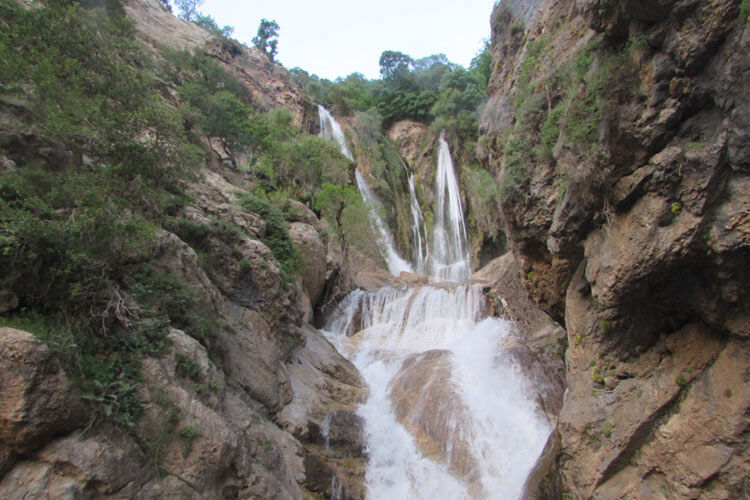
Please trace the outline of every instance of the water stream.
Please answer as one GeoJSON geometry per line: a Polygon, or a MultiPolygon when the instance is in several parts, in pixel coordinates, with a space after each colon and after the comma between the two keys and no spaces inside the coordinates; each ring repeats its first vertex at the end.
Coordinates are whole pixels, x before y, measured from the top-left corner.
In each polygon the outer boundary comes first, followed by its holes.
{"type": "Polygon", "coordinates": [[[422,274],[425,272],[425,267],[428,255],[426,245],[426,232],[423,215],[417,199],[413,174],[409,173],[409,178],[410,210],[412,217],[412,232],[413,260],[415,272],[422,274]],[[423,235],[424,233],[425,243],[423,243],[423,235]]]}
{"type": "Polygon", "coordinates": [[[462,209],[460,193],[448,145],[441,132],[439,143],[435,195],[436,193],[435,222],[432,235],[429,268],[433,278],[440,281],[450,281],[459,282],[468,279],[471,272],[466,231],[462,209]]]}
{"type": "Polygon", "coordinates": [[[333,117],[328,110],[321,105],[318,105],[320,131],[319,136],[333,140],[338,143],[342,154],[351,161],[354,161],[354,158],[346,143],[346,137],[340,125],[333,117]]]}
{"type": "MultiPolygon", "coordinates": [[[[394,275],[402,264],[431,275],[431,284],[417,287],[386,287],[375,292],[355,291],[347,296],[325,324],[324,333],[334,346],[357,366],[369,388],[369,399],[358,409],[365,423],[368,464],[366,475],[367,499],[483,499],[518,500],[528,475],[545,444],[552,427],[534,404],[534,390],[503,346],[513,331],[510,322],[487,316],[481,288],[470,283],[470,263],[459,190],[447,144],[441,136],[438,154],[435,221],[428,254],[414,255],[414,267],[399,257],[383,252],[394,275]]],[[[421,249],[421,212],[415,213],[416,194],[410,177],[415,244],[421,249]]],[[[386,226],[378,227],[378,219],[372,218],[376,231],[389,236],[386,226]]],[[[365,198],[373,194],[362,180],[360,190],[365,198]]],[[[362,176],[357,172],[358,185],[362,176]]]]}
{"type": "MultiPolygon", "coordinates": [[[[380,201],[372,190],[359,170],[355,170],[355,177],[358,188],[363,199],[368,208],[371,224],[375,232],[378,246],[381,253],[386,262],[390,272],[395,276],[399,276],[401,272],[415,272],[410,263],[402,257],[396,249],[395,243],[387,225],[381,215],[383,209],[380,201]]],[[[318,105],[320,129],[320,136],[336,141],[339,145],[341,153],[353,162],[353,156],[346,143],[346,139],[340,125],[323,106],[318,105]]]]}

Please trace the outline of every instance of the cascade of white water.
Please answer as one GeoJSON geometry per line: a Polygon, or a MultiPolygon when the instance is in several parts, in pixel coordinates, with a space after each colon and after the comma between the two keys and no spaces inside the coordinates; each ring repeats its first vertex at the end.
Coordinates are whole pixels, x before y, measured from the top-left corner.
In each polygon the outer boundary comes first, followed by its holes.
{"type": "Polygon", "coordinates": [[[353,155],[347,146],[345,135],[339,124],[327,110],[322,105],[318,105],[320,131],[319,136],[336,141],[339,145],[342,154],[351,161],[354,161],[353,155]]]}
{"type": "Polygon", "coordinates": [[[511,329],[508,322],[484,316],[481,290],[477,287],[459,285],[450,287],[384,288],[376,292],[355,291],[345,299],[325,327],[328,339],[356,365],[369,386],[370,395],[359,411],[365,422],[369,462],[366,476],[367,498],[461,499],[478,498],[514,500],[520,497],[524,482],[546,442],[552,426],[537,411],[528,384],[501,347],[511,329]]]}
{"type": "Polygon", "coordinates": [[[416,272],[421,274],[425,272],[425,267],[426,257],[425,252],[426,248],[423,245],[422,234],[424,233],[426,239],[426,233],[424,227],[424,219],[416,195],[414,180],[413,174],[410,173],[408,182],[409,186],[410,202],[410,209],[412,217],[412,231],[413,261],[416,272]]]}
{"type": "Polygon", "coordinates": [[[381,253],[386,261],[389,271],[395,276],[399,276],[401,272],[415,272],[410,263],[403,259],[396,249],[393,238],[381,216],[382,205],[363,177],[358,170],[355,173],[355,177],[360,193],[368,208],[372,226],[376,233],[377,243],[381,253]]]}
{"type": "MultiPolygon", "coordinates": [[[[382,205],[359,171],[355,169],[355,177],[358,188],[363,199],[368,208],[371,224],[376,234],[377,243],[382,256],[385,260],[389,270],[394,276],[399,276],[401,272],[414,272],[413,268],[409,262],[402,258],[396,249],[393,238],[387,226],[381,216],[382,205]]],[[[320,128],[320,136],[329,139],[336,141],[339,145],[342,154],[354,162],[353,156],[346,144],[345,136],[339,124],[328,111],[322,105],[318,105],[320,128]]]]}
{"type": "Polygon", "coordinates": [[[433,229],[430,255],[429,268],[433,278],[440,281],[462,282],[469,278],[471,272],[466,231],[461,204],[460,193],[448,145],[441,132],[439,142],[437,171],[436,176],[436,193],[435,223],[433,229]]]}

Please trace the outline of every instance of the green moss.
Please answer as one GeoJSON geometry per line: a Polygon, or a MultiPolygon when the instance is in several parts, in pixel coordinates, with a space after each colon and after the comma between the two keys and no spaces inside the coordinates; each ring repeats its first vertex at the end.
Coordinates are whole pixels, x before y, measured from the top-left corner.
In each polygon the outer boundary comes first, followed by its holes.
{"type": "Polygon", "coordinates": [[[687,385],[687,381],[684,375],[683,374],[679,374],[676,378],[675,381],[677,385],[681,387],[685,387],[687,385]]]}
{"type": "Polygon", "coordinates": [[[191,380],[197,383],[201,382],[201,372],[200,367],[197,362],[180,354],[177,355],[176,370],[177,375],[191,380]]]}
{"type": "Polygon", "coordinates": [[[187,458],[190,454],[192,450],[194,440],[200,435],[199,430],[195,427],[193,425],[184,427],[180,432],[179,435],[183,443],[182,450],[182,454],[183,458],[187,458]]]}
{"type": "Polygon", "coordinates": [[[612,332],[613,326],[612,322],[609,320],[602,319],[604,320],[600,320],[599,325],[599,330],[601,334],[607,335],[612,332]]]}
{"type": "Polygon", "coordinates": [[[679,202],[672,202],[670,206],[670,210],[673,215],[678,216],[682,211],[682,204],[679,202]]]}
{"type": "Polygon", "coordinates": [[[257,214],[264,218],[266,222],[266,234],[263,241],[269,248],[280,265],[282,279],[285,284],[289,283],[303,264],[301,258],[293,245],[288,233],[283,212],[261,197],[248,193],[244,193],[239,198],[238,202],[244,209],[257,214]]]}
{"type": "Polygon", "coordinates": [[[613,430],[611,425],[608,423],[604,423],[601,428],[602,435],[607,438],[610,438],[613,430]]]}
{"type": "Polygon", "coordinates": [[[522,189],[523,185],[529,181],[530,177],[528,164],[532,154],[532,149],[527,136],[519,133],[520,134],[512,134],[505,143],[504,152],[505,163],[502,178],[500,184],[500,195],[503,200],[510,198],[518,199],[522,199],[526,196],[522,189]]]}
{"type": "Polygon", "coordinates": [[[535,150],[538,160],[552,160],[552,150],[560,135],[560,127],[561,119],[565,111],[566,101],[561,101],[548,113],[540,129],[540,136],[539,147],[535,150]]]}
{"type": "Polygon", "coordinates": [[[594,366],[591,373],[591,377],[594,382],[598,384],[603,384],[604,382],[604,377],[602,373],[600,368],[598,366],[594,366]]]}

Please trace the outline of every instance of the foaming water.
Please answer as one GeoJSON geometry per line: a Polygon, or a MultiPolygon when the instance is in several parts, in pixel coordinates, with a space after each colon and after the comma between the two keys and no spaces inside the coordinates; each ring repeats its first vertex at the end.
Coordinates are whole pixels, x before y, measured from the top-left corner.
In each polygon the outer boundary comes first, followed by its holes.
{"type": "Polygon", "coordinates": [[[429,268],[433,278],[440,281],[448,281],[461,282],[466,280],[470,277],[471,271],[467,242],[467,237],[461,204],[460,193],[448,144],[441,133],[439,141],[437,170],[436,177],[436,191],[435,224],[433,230],[429,264],[429,268]]]}
{"type": "Polygon", "coordinates": [[[354,161],[354,158],[346,143],[346,139],[340,125],[333,117],[326,108],[319,104],[318,107],[320,131],[319,136],[336,141],[339,145],[341,153],[351,161],[354,161]]]}
{"type": "MultiPolygon", "coordinates": [[[[413,176],[408,176],[412,219],[413,266],[397,253],[392,236],[380,215],[381,204],[359,171],[354,171],[358,187],[369,209],[378,244],[392,274],[398,275],[403,271],[428,272],[434,280],[451,283],[431,286],[384,288],[375,292],[355,291],[347,296],[325,325],[325,336],[358,368],[370,389],[368,400],[358,409],[365,422],[368,463],[366,474],[367,497],[371,499],[491,499],[514,500],[521,496],[524,484],[551,431],[551,424],[537,411],[532,389],[502,347],[512,327],[507,321],[487,317],[480,288],[464,285],[471,273],[459,188],[448,146],[441,133],[438,152],[435,219],[431,241],[427,241],[422,214],[416,197],[413,176]]],[[[351,159],[341,128],[325,109],[320,106],[321,134],[338,142],[344,155],[351,159]]],[[[328,428],[324,420],[323,433],[327,440],[328,428]]]]}
{"type": "Polygon", "coordinates": [[[369,400],[358,410],[366,423],[369,462],[366,476],[368,499],[396,498],[435,499],[487,498],[511,500],[519,497],[528,474],[542,450],[551,429],[549,422],[537,412],[530,388],[501,346],[511,330],[509,322],[486,317],[480,288],[464,286],[439,287],[426,286],[419,288],[384,288],[376,292],[355,291],[345,299],[325,327],[328,339],[356,365],[370,388],[369,400]]]}

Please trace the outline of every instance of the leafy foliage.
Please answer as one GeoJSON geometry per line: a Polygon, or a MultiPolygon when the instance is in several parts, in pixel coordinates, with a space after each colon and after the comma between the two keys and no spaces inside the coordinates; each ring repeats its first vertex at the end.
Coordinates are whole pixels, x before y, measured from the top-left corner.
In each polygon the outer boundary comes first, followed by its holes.
{"type": "Polygon", "coordinates": [[[198,301],[187,285],[144,264],[157,246],[156,235],[163,213],[174,213],[184,202],[183,187],[202,159],[202,150],[189,142],[181,113],[162,99],[156,89],[150,60],[134,40],[132,25],[118,9],[55,1],[24,9],[14,2],[0,2],[0,50],[4,63],[0,68],[3,100],[12,100],[21,111],[13,116],[17,127],[40,147],[4,148],[19,168],[0,175],[0,279],[19,296],[20,308],[14,316],[0,319],[3,324],[25,328],[42,338],[53,350],[99,415],[131,428],[143,410],[135,388],[140,381],[139,366],[144,355],[157,353],[163,347],[168,325],[181,326],[200,339],[216,329],[206,321],[198,301]]]}
{"type": "Polygon", "coordinates": [[[302,265],[302,259],[294,248],[286,227],[285,217],[282,211],[261,197],[246,192],[239,198],[239,204],[248,211],[258,214],[266,220],[266,235],[262,240],[270,249],[280,265],[282,278],[285,283],[289,282],[302,265]]]}
{"type": "Polygon", "coordinates": [[[200,14],[198,13],[198,9],[202,4],[204,0],[174,0],[177,7],[179,11],[179,17],[188,21],[193,21],[197,19],[200,14]]]}
{"type": "Polygon", "coordinates": [[[266,19],[262,19],[258,28],[257,35],[252,40],[253,45],[267,55],[272,62],[277,54],[278,36],[279,25],[274,21],[269,21],[266,19]]]}
{"type": "Polygon", "coordinates": [[[369,222],[368,209],[356,188],[351,185],[338,185],[325,183],[316,199],[315,207],[333,230],[335,236],[341,243],[344,248],[355,247],[377,261],[382,259],[375,243],[375,238],[369,222]]]}

